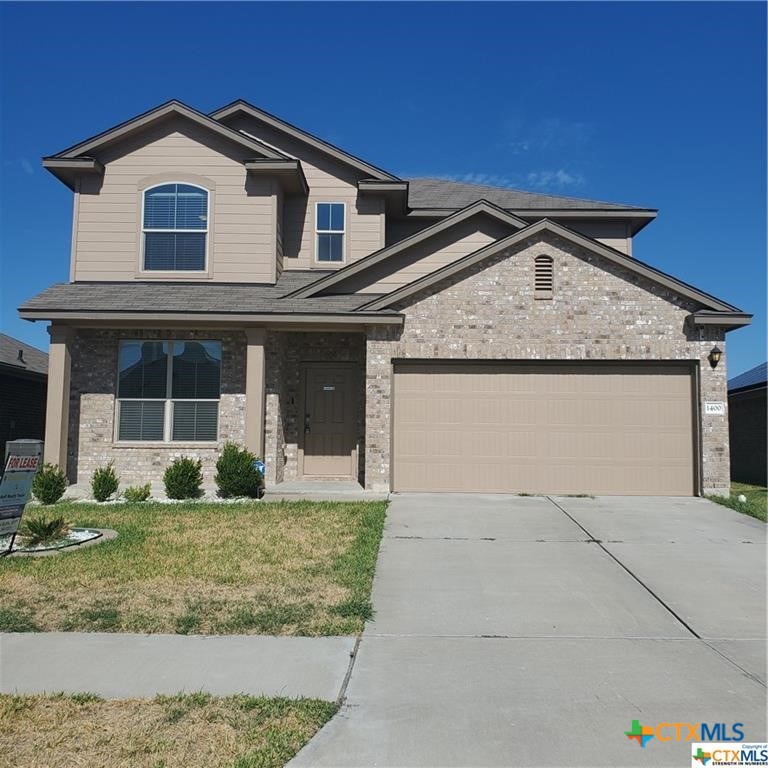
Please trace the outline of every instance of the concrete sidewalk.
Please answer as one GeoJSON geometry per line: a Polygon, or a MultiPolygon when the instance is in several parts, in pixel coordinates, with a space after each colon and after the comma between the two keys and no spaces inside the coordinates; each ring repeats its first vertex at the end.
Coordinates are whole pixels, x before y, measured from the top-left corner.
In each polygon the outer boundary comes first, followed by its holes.
{"type": "Polygon", "coordinates": [[[256,695],[318,698],[334,702],[339,695],[355,644],[355,637],[319,637],[134,635],[106,633],[52,633],[0,633],[0,693],[89,692],[108,698],[152,697],[158,694],[172,694],[202,690],[215,695],[247,694],[256,695]]]}

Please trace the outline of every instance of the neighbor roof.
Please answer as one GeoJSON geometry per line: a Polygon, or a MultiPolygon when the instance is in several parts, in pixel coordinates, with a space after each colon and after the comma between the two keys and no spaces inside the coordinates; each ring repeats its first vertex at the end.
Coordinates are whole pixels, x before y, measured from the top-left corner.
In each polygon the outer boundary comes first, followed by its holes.
{"type": "Polygon", "coordinates": [[[48,355],[44,352],[13,337],[0,333],[0,367],[14,369],[47,376],[48,370],[48,355]],[[21,352],[21,359],[18,358],[21,352]]]}
{"type": "Polygon", "coordinates": [[[654,212],[654,209],[571,197],[558,196],[529,192],[510,188],[431,178],[409,179],[409,192],[408,203],[411,208],[461,209],[480,199],[485,199],[504,209],[517,211],[530,210],[583,210],[587,211],[604,210],[654,212]]]}
{"type": "Polygon", "coordinates": [[[733,378],[728,381],[728,391],[731,392],[737,390],[765,385],[768,380],[768,362],[764,362],[745,372],[733,378]]]}

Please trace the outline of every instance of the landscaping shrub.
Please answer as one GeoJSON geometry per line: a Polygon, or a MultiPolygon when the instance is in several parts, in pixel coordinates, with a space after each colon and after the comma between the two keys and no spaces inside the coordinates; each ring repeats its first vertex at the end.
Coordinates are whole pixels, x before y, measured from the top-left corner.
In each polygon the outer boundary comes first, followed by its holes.
{"type": "Polygon", "coordinates": [[[167,467],[164,473],[164,485],[167,496],[171,499],[184,499],[199,498],[202,494],[202,461],[183,456],[174,460],[171,465],[167,467]]]}
{"type": "Polygon", "coordinates": [[[59,500],[63,495],[68,485],[66,477],[63,471],[56,465],[45,463],[42,468],[35,476],[32,485],[32,492],[36,499],[43,504],[53,504],[59,500]]]}
{"type": "Polygon", "coordinates": [[[142,502],[146,501],[150,497],[151,491],[151,483],[140,486],[132,486],[125,489],[123,494],[126,501],[133,503],[142,502]]]}
{"type": "Polygon", "coordinates": [[[253,464],[258,459],[254,454],[232,442],[227,442],[216,464],[217,473],[215,477],[218,493],[222,497],[244,497],[259,498],[263,479],[262,474],[253,464]]]}
{"type": "Polygon", "coordinates": [[[119,484],[119,478],[115,472],[114,463],[110,462],[106,467],[100,467],[95,470],[92,476],[91,483],[92,492],[95,500],[99,502],[104,502],[111,496],[117,492],[119,484]]]}
{"type": "Polygon", "coordinates": [[[50,517],[43,515],[25,517],[19,530],[20,537],[25,546],[47,545],[65,537],[70,530],[70,526],[63,516],[50,517]]]}

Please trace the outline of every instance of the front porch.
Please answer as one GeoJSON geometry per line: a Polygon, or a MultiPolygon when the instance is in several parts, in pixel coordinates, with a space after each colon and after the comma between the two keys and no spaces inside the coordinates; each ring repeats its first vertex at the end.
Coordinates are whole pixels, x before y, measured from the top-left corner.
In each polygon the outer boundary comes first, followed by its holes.
{"type": "Polygon", "coordinates": [[[225,442],[230,440],[243,445],[266,461],[266,491],[300,497],[304,494],[362,492],[366,489],[366,354],[368,332],[365,326],[318,330],[256,327],[196,330],[181,328],[105,328],[52,326],[45,461],[65,467],[70,480],[77,488],[87,489],[94,469],[113,461],[124,485],[149,483],[160,490],[164,471],[174,458],[184,454],[202,459],[205,490],[214,491],[215,463],[225,442]],[[215,440],[177,440],[174,415],[179,405],[169,383],[175,377],[168,373],[168,424],[163,438],[125,440],[119,418],[125,373],[121,368],[121,351],[127,344],[156,347],[200,346],[214,341],[220,351],[220,375],[215,440]]]}

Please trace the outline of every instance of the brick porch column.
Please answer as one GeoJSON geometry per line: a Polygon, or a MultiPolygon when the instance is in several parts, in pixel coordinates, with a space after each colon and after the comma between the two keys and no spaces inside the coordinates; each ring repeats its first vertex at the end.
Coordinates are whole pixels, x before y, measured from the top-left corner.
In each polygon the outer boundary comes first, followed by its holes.
{"type": "Polygon", "coordinates": [[[246,416],[245,435],[246,447],[258,456],[264,459],[265,393],[265,351],[266,329],[262,327],[252,327],[245,330],[247,340],[246,363],[246,382],[245,386],[246,402],[246,416]]]}
{"type": "Polygon", "coordinates": [[[44,461],[58,466],[66,473],[67,468],[71,359],[71,345],[74,334],[72,329],[65,326],[51,325],[48,330],[50,337],[45,432],[44,461]]]}

